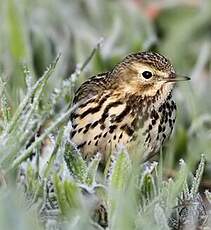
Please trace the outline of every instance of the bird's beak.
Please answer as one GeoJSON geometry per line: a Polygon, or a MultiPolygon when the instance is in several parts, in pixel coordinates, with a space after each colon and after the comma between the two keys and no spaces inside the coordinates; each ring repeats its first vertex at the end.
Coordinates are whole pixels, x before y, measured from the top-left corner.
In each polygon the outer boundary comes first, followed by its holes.
{"type": "Polygon", "coordinates": [[[182,81],[186,81],[190,80],[190,78],[186,76],[181,76],[174,73],[173,73],[168,77],[170,78],[164,78],[163,81],[168,82],[175,82],[182,81]]]}
{"type": "Polygon", "coordinates": [[[168,82],[172,82],[185,81],[191,80],[191,78],[186,76],[178,76],[174,78],[169,78],[165,80],[168,82]]]}

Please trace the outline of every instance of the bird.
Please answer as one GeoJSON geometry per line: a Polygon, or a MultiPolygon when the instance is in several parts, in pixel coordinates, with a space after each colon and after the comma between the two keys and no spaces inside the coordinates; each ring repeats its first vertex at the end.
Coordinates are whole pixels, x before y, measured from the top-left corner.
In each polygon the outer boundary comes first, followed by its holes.
{"type": "Polygon", "coordinates": [[[119,63],[114,66],[112,70],[95,75],[87,80],[80,86],[76,92],[72,103],[75,107],[70,115],[70,119],[72,126],[70,133],[70,140],[81,153],[84,159],[89,160],[99,152],[102,157],[101,162],[106,162],[112,154],[116,152],[124,146],[128,150],[129,154],[134,149],[140,149],[141,153],[140,158],[145,161],[157,153],[171,134],[175,123],[176,115],[176,104],[172,97],[172,92],[177,81],[188,81],[190,77],[177,75],[169,59],[158,53],[149,51],[132,53],[128,55],[119,63]]]}

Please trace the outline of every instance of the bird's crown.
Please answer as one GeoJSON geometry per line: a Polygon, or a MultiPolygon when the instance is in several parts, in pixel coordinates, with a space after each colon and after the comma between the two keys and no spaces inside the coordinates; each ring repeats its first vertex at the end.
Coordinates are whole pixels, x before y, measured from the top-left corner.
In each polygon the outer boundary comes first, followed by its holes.
{"type": "Polygon", "coordinates": [[[170,71],[175,72],[169,60],[162,55],[154,52],[146,51],[145,52],[141,52],[135,53],[130,54],[124,58],[122,63],[128,64],[131,63],[140,63],[148,65],[159,71],[170,71]]]}

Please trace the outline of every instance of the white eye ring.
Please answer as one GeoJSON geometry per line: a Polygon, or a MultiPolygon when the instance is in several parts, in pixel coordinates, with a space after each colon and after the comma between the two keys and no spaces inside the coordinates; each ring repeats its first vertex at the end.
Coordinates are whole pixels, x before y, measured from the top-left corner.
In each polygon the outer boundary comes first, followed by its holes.
{"type": "Polygon", "coordinates": [[[151,71],[145,70],[147,71],[142,72],[142,76],[146,79],[150,79],[153,75],[151,71]]]}

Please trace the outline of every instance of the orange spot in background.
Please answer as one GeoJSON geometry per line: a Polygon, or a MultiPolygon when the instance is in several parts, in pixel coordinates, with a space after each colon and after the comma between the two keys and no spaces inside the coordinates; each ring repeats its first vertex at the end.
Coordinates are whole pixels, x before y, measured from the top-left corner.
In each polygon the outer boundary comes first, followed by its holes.
{"type": "Polygon", "coordinates": [[[150,5],[146,6],[146,14],[152,21],[156,19],[159,15],[161,11],[161,8],[156,4],[148,4],[150,5]]]}
{"type": "Polygon", "coordinates": [[[152,3],[144,4],[145,3],[141,0],[133,0],[134,4],[138,6],[146,15],[151,21],[154,21],[159,15],[162,9],[162,6],[160,4],[156,3],[152,3]]]}

